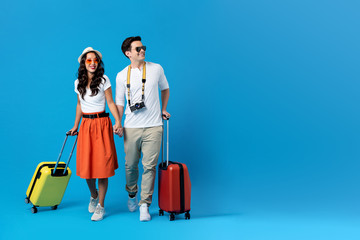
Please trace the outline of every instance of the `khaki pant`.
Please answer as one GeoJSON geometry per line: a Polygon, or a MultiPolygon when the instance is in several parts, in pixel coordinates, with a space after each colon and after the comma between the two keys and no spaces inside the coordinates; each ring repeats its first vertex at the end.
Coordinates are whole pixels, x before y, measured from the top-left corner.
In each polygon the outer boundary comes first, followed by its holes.
{"type": "Polygon", "coordinates": [[[138,165],[142,152],[142,163],[144,170],[141,182],[141,198],[139,205],[143,203],[151,204],[154,190],[154,185],[156,174],[156,169],[161,145],[162,133],[163,129],[161,125],[156,127],[142,128],[124,128],[124,135],[125,162],[126,180],[126,191],[130,194],[136,194],[138,191],[138,185],[137,185],[139,174],[138,165]]]}

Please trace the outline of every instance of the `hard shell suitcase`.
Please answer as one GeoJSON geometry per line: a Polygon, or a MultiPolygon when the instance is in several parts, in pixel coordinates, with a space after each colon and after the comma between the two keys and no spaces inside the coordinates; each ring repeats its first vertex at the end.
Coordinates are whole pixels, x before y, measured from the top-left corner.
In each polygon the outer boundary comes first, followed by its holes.
{"type": "Polygon", "coordinates": [[[190,219],[191,186],[191,184],[188,169],[186,165],[182,163],[175,162],[169,161],[169,120],[167,120],[167,126],[166,130],[167,134],[167,160],[163,162],[163,154],[164,150],[162,150],[162,161],[159,165],[158,192],[159,214],[160,216],[164,215],[164,211],[170,213],[170,221],[175,220],[175,215],[185,213],[185,219],[190,219]]]}
{"type": "Polygon", "coordinates": [[[70,132],[66,132],[66,137],[57,161],[55,162],[43,162],[39,163],[34,173],[31,181],[28,187],[26,194],[25,203],[31,203],[33,206],[31,210],[33,213],[37,213],[37,207],[51,207],[55,210],[61,202],[67,186],[71,175],[71,171],[68,166],[74,149],[77,141],[77,136],[72,149],[69,158],[66,164],[63,162],[59,162],[68,137],[70,134],[70,132]]]}

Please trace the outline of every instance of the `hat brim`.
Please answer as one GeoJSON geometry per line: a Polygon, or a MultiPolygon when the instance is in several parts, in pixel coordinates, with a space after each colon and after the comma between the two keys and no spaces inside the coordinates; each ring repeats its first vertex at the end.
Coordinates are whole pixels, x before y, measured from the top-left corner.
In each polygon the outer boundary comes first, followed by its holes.
{"type": "Polygon", "coordinates": [[[101,60],[102,60],[102,55],[99,51],[92,49],[93,50],[89,50],[85,52],[84,52],[79,56],[78,61],[80,63],[82,57],[88,53],[90,52],[94,52],[98,54],[101,60]]]}

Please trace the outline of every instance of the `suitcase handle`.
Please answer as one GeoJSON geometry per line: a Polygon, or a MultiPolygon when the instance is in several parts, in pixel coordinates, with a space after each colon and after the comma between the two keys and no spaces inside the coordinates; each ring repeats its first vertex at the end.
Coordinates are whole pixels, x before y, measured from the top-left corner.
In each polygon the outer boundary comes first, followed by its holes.
{"type": "MultiPolygon", "coordinates": [[[[164,120],[163,118],[163,125],[164,127],[164,122],[166,121],[167,123],[166,131],[167,135],[166,140],[167,140],[166,147],[166,166],[168,166],[169,162],[169,120],[170,118],[165,115],[162,116],[166,117],[166,120],[164,120]]],[[[164,132],[165,128],[163,127],[162,142],[161,146],[162,150],[162,157],[161,164],[163,167],[164,151],[163,144],[164,136],[164,132]]]]}
{"type": "MultiPolygon", "coordinates": [[[[67,139],[69,135],[72,136],[70,131],[68,131],[67,133],[66,131],[66,136],[63,144],[59,155],[57,161],[57,162],[54,168],[53,173],[55,173],[57,168],[63,152],[67,139]]],[[[78,132],[75,132],[75,134],[76,138],[73,146],[69,157],[65,167],[64,170],[63,174],[65,174],[66,171],[68,166],[73,153],[75,147],[77,142],[78,132]]]]}

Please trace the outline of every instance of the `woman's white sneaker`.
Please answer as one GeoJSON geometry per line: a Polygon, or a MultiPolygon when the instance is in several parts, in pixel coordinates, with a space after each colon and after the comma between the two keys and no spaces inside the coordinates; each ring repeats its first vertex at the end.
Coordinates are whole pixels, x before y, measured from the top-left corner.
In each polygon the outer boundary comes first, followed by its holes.
{"type": "Polygon", "coordinates": [[[88,207],[88,211],[91,213],[94,213],[99,200],[99,195],[97,190],[97,198],[95,199],[91,197],[90,198],[90,202],[88,207]]]}
{"type": "Polygon", "coordinates": [[[95,211],[91,218],[92,221],[98,221],[102,220],[105,214],[105,209],[103,206],[102,208],[99,202],[96,207],[95,211]]]}
{"type": "Polygon", "coordinates": [[[147,203],[143,203],[142,205],[141,203],[140,210],[140,221],[150,221],[151,219],[151,215],[149,213],[148,207],[147,203]]]}

